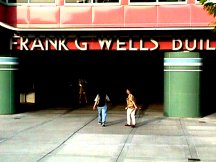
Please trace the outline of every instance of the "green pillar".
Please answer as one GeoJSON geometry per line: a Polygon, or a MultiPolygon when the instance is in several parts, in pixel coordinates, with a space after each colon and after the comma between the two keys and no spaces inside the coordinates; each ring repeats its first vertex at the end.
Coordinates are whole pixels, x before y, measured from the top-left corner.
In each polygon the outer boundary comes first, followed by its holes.
{"type": "Polygon", "coordinates": [[[14,71],[16,70],[17,60],[15,57],[0,57],[0,114],[11,114],[15,113],[15,95],[14,78],[14,71]]]}
{"type": "Polygon", "coordinates": [[[164,60],[164,115],[171,117],[200,117],[200,73],[201,69],[202,61],[198,52],[166,52],[164,60]]]}

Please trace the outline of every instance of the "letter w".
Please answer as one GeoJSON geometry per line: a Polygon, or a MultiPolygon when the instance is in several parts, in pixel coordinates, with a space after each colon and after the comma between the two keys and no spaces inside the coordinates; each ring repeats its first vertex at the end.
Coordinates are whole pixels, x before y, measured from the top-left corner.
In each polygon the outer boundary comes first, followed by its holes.
{"type": "Polygon", "coordinates": [[[104,39],[102,40],[100,39],[98,40],[101,48],[101,50],[105,48],[106,49],[110,50],[111,45],[112,43],[112,39],[106,40],[108,39],[104,39]],[[105,47],[104,48],[104,46],[105,46],[105,47]]]}

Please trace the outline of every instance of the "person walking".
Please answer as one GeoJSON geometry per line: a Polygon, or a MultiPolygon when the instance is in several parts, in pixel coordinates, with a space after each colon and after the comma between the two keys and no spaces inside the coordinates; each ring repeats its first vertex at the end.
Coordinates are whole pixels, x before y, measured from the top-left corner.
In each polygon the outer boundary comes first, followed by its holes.
{"type": "Polygon", "coordinates": [[[127,124],[124,126],[131,126],[133,128],[136,126],[135,115],[137,107],[134,96],[133,95],[130,90],[131,89],[126,89],[126,91],[127,95],[128,95],[126,100],[127,104],[126,108],[127,112],[127,124]]]}
{"type": "Polygon", "coordinates": [[[108,107],[107,103],[110,102],[110,98],[108,96],[105,92],[104,90],[99,90],[99,92],[96,96],[95,100],[94,100],[95,102],[93,108],[94,111],[97,107],[98,113],[98,124],[101,124],[103,128],[104,127],[105,127],[106,122],[107,118],[107,110],[108,112],[107,108],[108,110],[107,106],[108,107]]]}

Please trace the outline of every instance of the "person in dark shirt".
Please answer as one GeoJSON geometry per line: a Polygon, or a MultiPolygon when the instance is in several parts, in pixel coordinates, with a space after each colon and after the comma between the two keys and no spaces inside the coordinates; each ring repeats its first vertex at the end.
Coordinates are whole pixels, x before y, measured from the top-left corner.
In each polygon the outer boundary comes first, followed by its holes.
{"type": "Polygon", "coordinates": [[[93,108],[94,111],[97,107],[98,113],[98,124],[101,124],[104,128],[105,126],[105,125],[107,118],[107,103],[110,102],[110,98],[108,96],[105,92],[106,91],[100,90],[98,94],[97,93],[96,97],[94,101],[95,101],[93,108]]]}

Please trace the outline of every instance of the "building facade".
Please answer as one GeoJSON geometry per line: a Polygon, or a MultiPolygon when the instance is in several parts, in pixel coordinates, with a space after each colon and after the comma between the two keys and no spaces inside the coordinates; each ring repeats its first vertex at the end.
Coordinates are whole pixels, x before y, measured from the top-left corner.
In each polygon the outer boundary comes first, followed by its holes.
{"type": "MultiPolygon", "coordinates": [[[[100,1],[94,0],[1,0],[0,7],[0,48],[1,52],[0,63],[0,114],[11,114],[17,112],[17,105],[20,101],[20,94],[35,91],[35,103],[41,106],[48,101],[52,102],[59,101],[62,94],[68,94],[76,89],[76,84],[73,80],[81,77],[88,78],[93,88],[102,80],[106,80],[106,84],[110,88],[114,99],[118,98],[120,92],[129,85],[138,91],[139,101],[143,100],[146,105],[160,101],[164,108],[164,115],[168,116],[189,117],[198,117],[215,110],[208,109],[213,101],[209,94],[215,90],[212,74],[215,62],[214,54],[216,49],[216,40],[211,23],[214,19],[203,8],[199,1],[191,0],[107,0],[100,1]],[[99,70],[106,71],[98,77],[99,70]],[[58,95],[51,96],[57,91],[58,95]]],[[[65,98],[74,98],[74,96],[65,95],[62,102],[66,102],[65,98]]]]}

